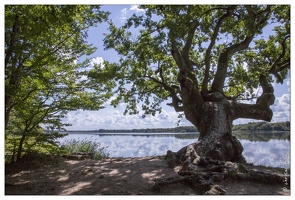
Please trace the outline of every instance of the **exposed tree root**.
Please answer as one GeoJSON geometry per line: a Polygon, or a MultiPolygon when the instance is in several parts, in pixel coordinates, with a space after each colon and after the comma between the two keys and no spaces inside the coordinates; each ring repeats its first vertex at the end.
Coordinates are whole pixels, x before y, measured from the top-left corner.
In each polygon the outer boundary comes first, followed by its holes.
{"type": "Polygon", "coordinates": [[[242,163],[237,163],[226,161],[215,160],[209,157],[199,156],[198,155],[195,150],[195,146],[199,143],[193,143],[175,153],[168,151],[165,159],[166,159],[170,167],[174,167],[178,165],[182,165],[181,169],[176,176],[171,178],[157,179],[155,181],[154,189],[159,190],[166,186],[170,184],[179,183],[185,184],[189,186],[200,194],[213,194],[217,195],[226,194],[225,190],[221,185],[215,184],[229,178],[239,180],[257,181],[263,183],[281,183],[285,180],[290,183],[290,176],[279,175],[275,173],[260,171],[253,170],[248,168],[242,163]]]}

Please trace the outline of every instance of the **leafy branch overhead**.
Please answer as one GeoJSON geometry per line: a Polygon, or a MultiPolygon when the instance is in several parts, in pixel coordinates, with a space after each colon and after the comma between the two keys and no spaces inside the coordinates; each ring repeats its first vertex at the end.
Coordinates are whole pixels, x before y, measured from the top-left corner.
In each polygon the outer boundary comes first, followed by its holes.
{"type": "Polygon", "coordinates": [[[115,49],[121,57],[120,62],[116,64],[107,64],[104,69],[116,71],[116,77],[119,82],[117,89],[117,99],[112,102],[116,105],[121,101],[129,103],[126,109],[126,113],[139,113],[135,104],[142,101],[145,114],[154,114],[161,110],[161,104],[164,100],[171,99],[171,104],[177,112],[184,111],[188,104],[190,98],[185,95],[192,96],[200,106],[213,97],[212,93],[217,92],[229,100],[246,100],[258,98],[254,91],[260,86],[267,91],[274,79],[282,84],[290,67],[290,6],[282,5],[241,5],[237,6],[225,5],[198,5],[182,6],[144,5],[140,7],[146,10],[142,15],[133,14],[122,27],[117,27],[110,21],[109,32],[104,38],[105,49],[115,49]]]}

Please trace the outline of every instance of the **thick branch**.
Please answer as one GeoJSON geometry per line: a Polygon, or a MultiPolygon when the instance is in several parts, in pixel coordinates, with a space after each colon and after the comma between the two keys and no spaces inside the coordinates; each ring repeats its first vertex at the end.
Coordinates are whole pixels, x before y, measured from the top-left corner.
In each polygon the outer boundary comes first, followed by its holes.
{"type": "Polygon", "coordinates": [[[262,87],[263,91],[262,95],[261,96],[257,98],[256,104],[258,104],[264,107],[269,107],[269,106],[274,104],[275,97],[273,93],[274,93],[274,89],[272,85],[270,83],[269,84],[265,75],[260,75],[259,79],[261,87],[262,87]]]}
{"type": "Polygon", "coordinates": [[[174,59],[179,68],[178,81],[180,83],[181,89],[181,95],[184,100],[183,96],[187,97],[190,95],[192,96],[189,98],[199,99],[200,101],[197,110],[202,107],[203,99],[201,94],[199,91],[198,87],[198,83],[192,65],[187,65],[187,63],[178,49],[174,40],[172,43],[172,50],[171,52],[174,59]]]}
{"type": "Polygon", "coordinates": [[[211,38],[211,41],[206,51],[205,60],[205,72],[202,87],[202,91],[204,94],[207,93],[208,88],[209,74],[210,67],[211,53],[213,46],[215,45],[216,39],[218,35],[219,30],[223,22],[224,21],[228,18],[233,14],[234,8],[237,6],[231,6],[227,8],[227,13],[222,16],[219,20],[214,30],[214,32],[211,38]]]}
{"type": "Polygon", "coordinates": [[[253,39],[254,38],[254,34],[246,37],[245,40],[240,43],[235,44],[225,49],[220,55],[218,61],[218,66],[217,70],[212,86],[212,91],[214,91],[223,92],[223,88],[225,80],[227,69],[228,62],[231,56],[235,53],[245,49],[248,48],[248,47],[250,43],[253,39]]]}
{"type": "Polygon", "coordinates": [[[16,36],[18,29],[19,15],[16,15],[15,17],[15,21],[13,25],[11,34],[10,35],[10,41],[9,46],[6,53],[5,58],[5,69],[6,69],[13,52],[14,44],[15,46],[16,36]]]}
{"type": "Polygon", "coordinates": [[[189,60],[189,51],[191,47],[192,43],[192,42],[196,28],[199,26],[199,22],[195,20],[190,24],[190,26],[188,32],[188,36],[184,47],[182,53],[182,54],[185,59],[185,60],[189,60]]]}
{"type": "Polygon", "coordinates": [[[198,122],[194,119],[199,119],[201,118],[204,111],[204,101],[201,94],[199,90],[198,84],[195,73],[191,64],[188,64],[185,60],[183,56],[178,49],[175,41],[176,40],[172,41],[172,49],[171,53],[179,69],[178,80],[181,89],[180,93],[184,110],[185,115],[188,120],[192,122],[195,126],[199,126],[198,122]]]}
{"type": "Polygon", "coordinates": [[[261,96],[257,98],[256,104],[248,104],[238,103],[234,101],[231,102],[233,116],[233,120],[239,118],[248,118],[268,121],[271,121],[273,113],[271,109],[270,110],[270,106],[274,104],[275,97],[273,93],[274,93],[274,90],[272,86],[267,80],[265,75],[260,75],[259,79],[263,92],[261,96]]]}
{"type": "Polygon", "coordinates": [[[272,118],[273,114],[272,110],[268,107],[258,104],[249,104],[239,103],[235,101],[231,101],[231,108],[233,119],[231,120],[234,120],[240,118],[247,118],[260,120],[264,120],[270,122],[272,118]]]}

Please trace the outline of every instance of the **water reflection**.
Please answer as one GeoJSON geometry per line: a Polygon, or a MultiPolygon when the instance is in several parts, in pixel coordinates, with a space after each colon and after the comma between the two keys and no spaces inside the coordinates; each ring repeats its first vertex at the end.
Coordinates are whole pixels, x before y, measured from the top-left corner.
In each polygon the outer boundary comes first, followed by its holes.
{"type": "Polygon", "coordinates": [[[282,140],[286,140],[290,141],[290,132],[237,132],[233,133],[237,138],[241,140],[242,139],[248,140],[252,142],[255,141],[265,141],[265,142],[269,141],[273,139],[282,140]]]}
{"type": "Polygon", "coordinates": [[[285,159],[286,157],[290,157],[290,141],[288,140],[284,140],[272,139],[267,142],[250,142],[252,141],[241,139],[243,140],[240,140],[244,148],[243,154],[246,159],[248,163],[253,163],[256,165],[261,165],[270,166],[281,167],[285,168],[287,164],[289,169],[290,167],[290,161],[289,159],[285,159]]]}
{"type": "MultiPolygon", "coordinates": [[[[103,147],[108,146],[107,151],[113,157],[139,157],[157,155],[165,155],[168,150],[177,151],[183,147],[197,140],[199,135],[198,133],[183,134],[181,133],[173,134],[175,133],[159,134],[155,133],[151,134],[140,133],[136,134],[103,134],[91,133],[83,134],[76,132],[77,133],[72,133],[60,140],[61,143],[66,140],[75,139],[89,139],[94,140],[95,139],[100,142],[103,147]]],[[[269,133],[234,133],[244,147],[243,155],[249,163],[260,164],[268,166],[277,167],[290,168],[290,132],[274,133],[267,132],[269,133]]]]}

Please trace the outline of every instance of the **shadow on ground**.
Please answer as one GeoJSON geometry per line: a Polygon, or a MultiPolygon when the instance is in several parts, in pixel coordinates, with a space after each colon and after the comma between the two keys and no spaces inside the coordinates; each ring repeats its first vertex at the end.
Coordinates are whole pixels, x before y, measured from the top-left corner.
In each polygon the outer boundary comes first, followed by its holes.
{"type": "MultiPolygon", "coordinates": [[[[106,159],[101,161],[89,160],[78,161],[62,159],[57,163],[53,165],[45,165],[37,167],[32,166],[31,168],[26,164],[26,168],[19,166],[18,171],[15,165],[14,171],[8,168],[12,166],[6,166],[5,185],[5,195],[100,195],[98,194],[107,195],[199,195],[196,191],[188,185],[177,183],[166,186],[157,191],[153,189],[155,179],[174,177],[179,169],[179,166],[173,169],[168,167],[163,155],[154,157],[132,158],[124,158],[106,159]]],[[[255,183],[246,181],[238,182],[235,180],[225,180],[219,184],[223,185],[229,195],[241,195],[245,194],[252,195],[260,194],[261,195],[290,195],[290,190],[283,191],[284,185],[255,183]]]]}

